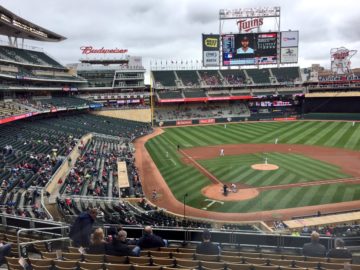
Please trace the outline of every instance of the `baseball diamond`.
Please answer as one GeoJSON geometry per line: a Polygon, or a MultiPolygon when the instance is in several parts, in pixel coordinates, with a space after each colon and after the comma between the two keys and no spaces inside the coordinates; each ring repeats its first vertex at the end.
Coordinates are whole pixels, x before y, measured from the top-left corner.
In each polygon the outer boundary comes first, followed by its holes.
{"type": "MultiPolygon", "coordinates": [[[[193,208],[203,208],[207,197],[202,190],[206,188],[209,194],[209,186],[213,185],[211,198],[225,202],[221,204],[215,204],[206,210],[218,213],[239,213],[239,215],[261,212],[262,214],[273,211],[281,212],[282,208],[285,216],[287,211],[314,211],[315,207],[325,208],[342,207],[346,204],[351,205],[360,199],[360,171],[358,167],[360,159],[360,153],[356,150],[360,149],[360,128],[349,122],[293,121],[289,122],[254,122],[235,124],[228,124],[225,130],[222,125],[192,126],[175,128],[158,129],[145,146],[154,162],[154,171],[159,170],[159,175],[154,172],[146,186],[167,184],[168,188],[163,187],[164,192],[171,192],[176,199],[180,201],[184,193],[188,193],[187,205],[193,208]],[[230,200],[222,195],[218,184],[227,184],[236,183],[239,187],[239,200],[233,195],[230,200]],[[251,168],[251,164],[264,163],[265,158],[272,164],[279,166],[279,170],[271,171],[256,171],[251,168]],[[166,152],[179,165],[175,167],[172,163],[164,162],[162,155],[166,152]],[[242,198],[244,191],[255,189],[259,192],[256,196],[242,198]],[[224,149],[225,156],[219,156],[219,149],[224,149]],[[181,145],[180,152],[175,148],[177,144],[181,145]],[[274,138],[278,138],[278,144],[274,145],[274,138]]],[[[165,201],[156,201],[159,206],[169,209],[169,203],[165,201]]],[[[137,144],[138,149],[146,139],[141,138],[137,144]]],[[[219,215],[220,220],[225,215],[219,215]]]]}

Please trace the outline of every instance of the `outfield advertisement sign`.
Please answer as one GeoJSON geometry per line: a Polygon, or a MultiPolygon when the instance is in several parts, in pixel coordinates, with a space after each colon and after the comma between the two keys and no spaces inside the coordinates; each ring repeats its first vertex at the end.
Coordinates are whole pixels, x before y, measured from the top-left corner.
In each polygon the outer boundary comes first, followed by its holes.
{"type": "Polygon", "coordinates": [[[213,119],[201,119],[199,120],[199,124],[210,124],[215,123],[215,119],[211,118],[213,119]]]}
{"type": "Polygon", "coordinates": [[[176,125],[178,126],[185,125],[192,125],[192,120],[178,120],[180,121],[176,121],[176,125]]]}

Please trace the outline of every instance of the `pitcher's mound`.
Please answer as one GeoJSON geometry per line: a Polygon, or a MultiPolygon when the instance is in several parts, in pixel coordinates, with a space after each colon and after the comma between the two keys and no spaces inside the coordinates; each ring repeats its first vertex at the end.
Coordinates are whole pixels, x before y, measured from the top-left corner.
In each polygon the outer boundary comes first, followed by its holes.
{"type": "Polygon", "coordinates": [[[259,191],[255,188],[239,188],[239,190],[235,193],[229,191],[228,195],[226,196],[223,195],[223,185],[221,184],[213,184],[205,187],[201,190],[203,195],[211,199],[223,201],[237,201],[248,200],[256,197],[259,195],[259,191]]]}
{"type": "Polygon", "coordinates": [[[275,170],[279,169],[279,166],[272,164],[254,164],[250,166],[252,167],[251,168],[255,170],[259,170],[266,171],[275,170]]]}

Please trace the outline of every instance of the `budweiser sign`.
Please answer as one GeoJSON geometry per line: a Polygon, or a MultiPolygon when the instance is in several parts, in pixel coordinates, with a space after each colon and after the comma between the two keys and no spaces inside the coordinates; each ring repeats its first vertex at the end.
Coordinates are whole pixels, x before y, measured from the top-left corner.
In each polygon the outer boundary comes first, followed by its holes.
{"type": "Polygon", "coordinates": [[[251,19],[241,19],[237,21],[238,28],[240,32],[248,32],[253,29],[257,28],[263,25],[263,18],[255,18],[251,19]]]}
{"type": "Polygon", "coordinates": [[[129,51],[126,49],[120,49],[116,48],[112,49],[105,49],[104,47],[100,48],[94,48],[91,46],[83,46],[79,49],[82,50],[82,54],[87,54],[85,55],[92,54],[108,54],[119,53],[121,54],[126,53],[129,51]]]}

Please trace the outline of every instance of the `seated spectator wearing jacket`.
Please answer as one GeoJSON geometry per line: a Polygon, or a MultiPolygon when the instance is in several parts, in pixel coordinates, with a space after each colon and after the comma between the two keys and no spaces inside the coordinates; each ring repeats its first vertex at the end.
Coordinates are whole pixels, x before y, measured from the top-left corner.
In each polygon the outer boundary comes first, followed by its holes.
{"type": "Polygon", "coordinates": [[[115,237],[112,242],[107,245],[106,255],[123,256],[139,256],[140,248],[136,246],[133,249],[129,247],[129,243],[127,240],[127,232],[123,230],[120,230],[115,237]]]}
{"type": "Polygon", "coordinates": [[[90,254],[106,254],[107,244],[105,240],[103,228],[99,228],[95,230],[95,231],[91,236],[90,246],[87,248],[86,252],[90,254]]]}
{"type": "Polygon", "coordinates": [[[325,246],[319,243],[319,232],[318,234],[315,230],[311,235],[311,242],[309,243],[304,244],[303,249],[303,254],[304,256],[317,257],[325,257],[326,253],[326,249],[325,246]]]}
{"type": "Polygon", "coordinates": [[[221,250],[220,250],[219,246],[218,246],[211,242],[211,235],[209,231],[210,230],[205,229],[202,234],[203,242],[198,245],[196,249],[196,253],[198,254],[213,255],[220,255],[221,250]]]}
{"type": "Polygon", "coordinates": [[[330,258],[347,258],[351,259],[352,257],[352,256],[351,252],[347,249],[345,248],[345,244],[343,240],[344,239],[338,238],[335,241],[335,248],[330,250],[327,255],[330,258]]]}
{"type": "Polygon", "coordinates": [[[143,236],[139,239],[138,244],[138,245],[141,249],[152,248],[162,247],[167,246],[167,240],[164,240],[160,237],[154,234],[153,235],[152,227],[150,226],[145,226],[143,236]]]}

